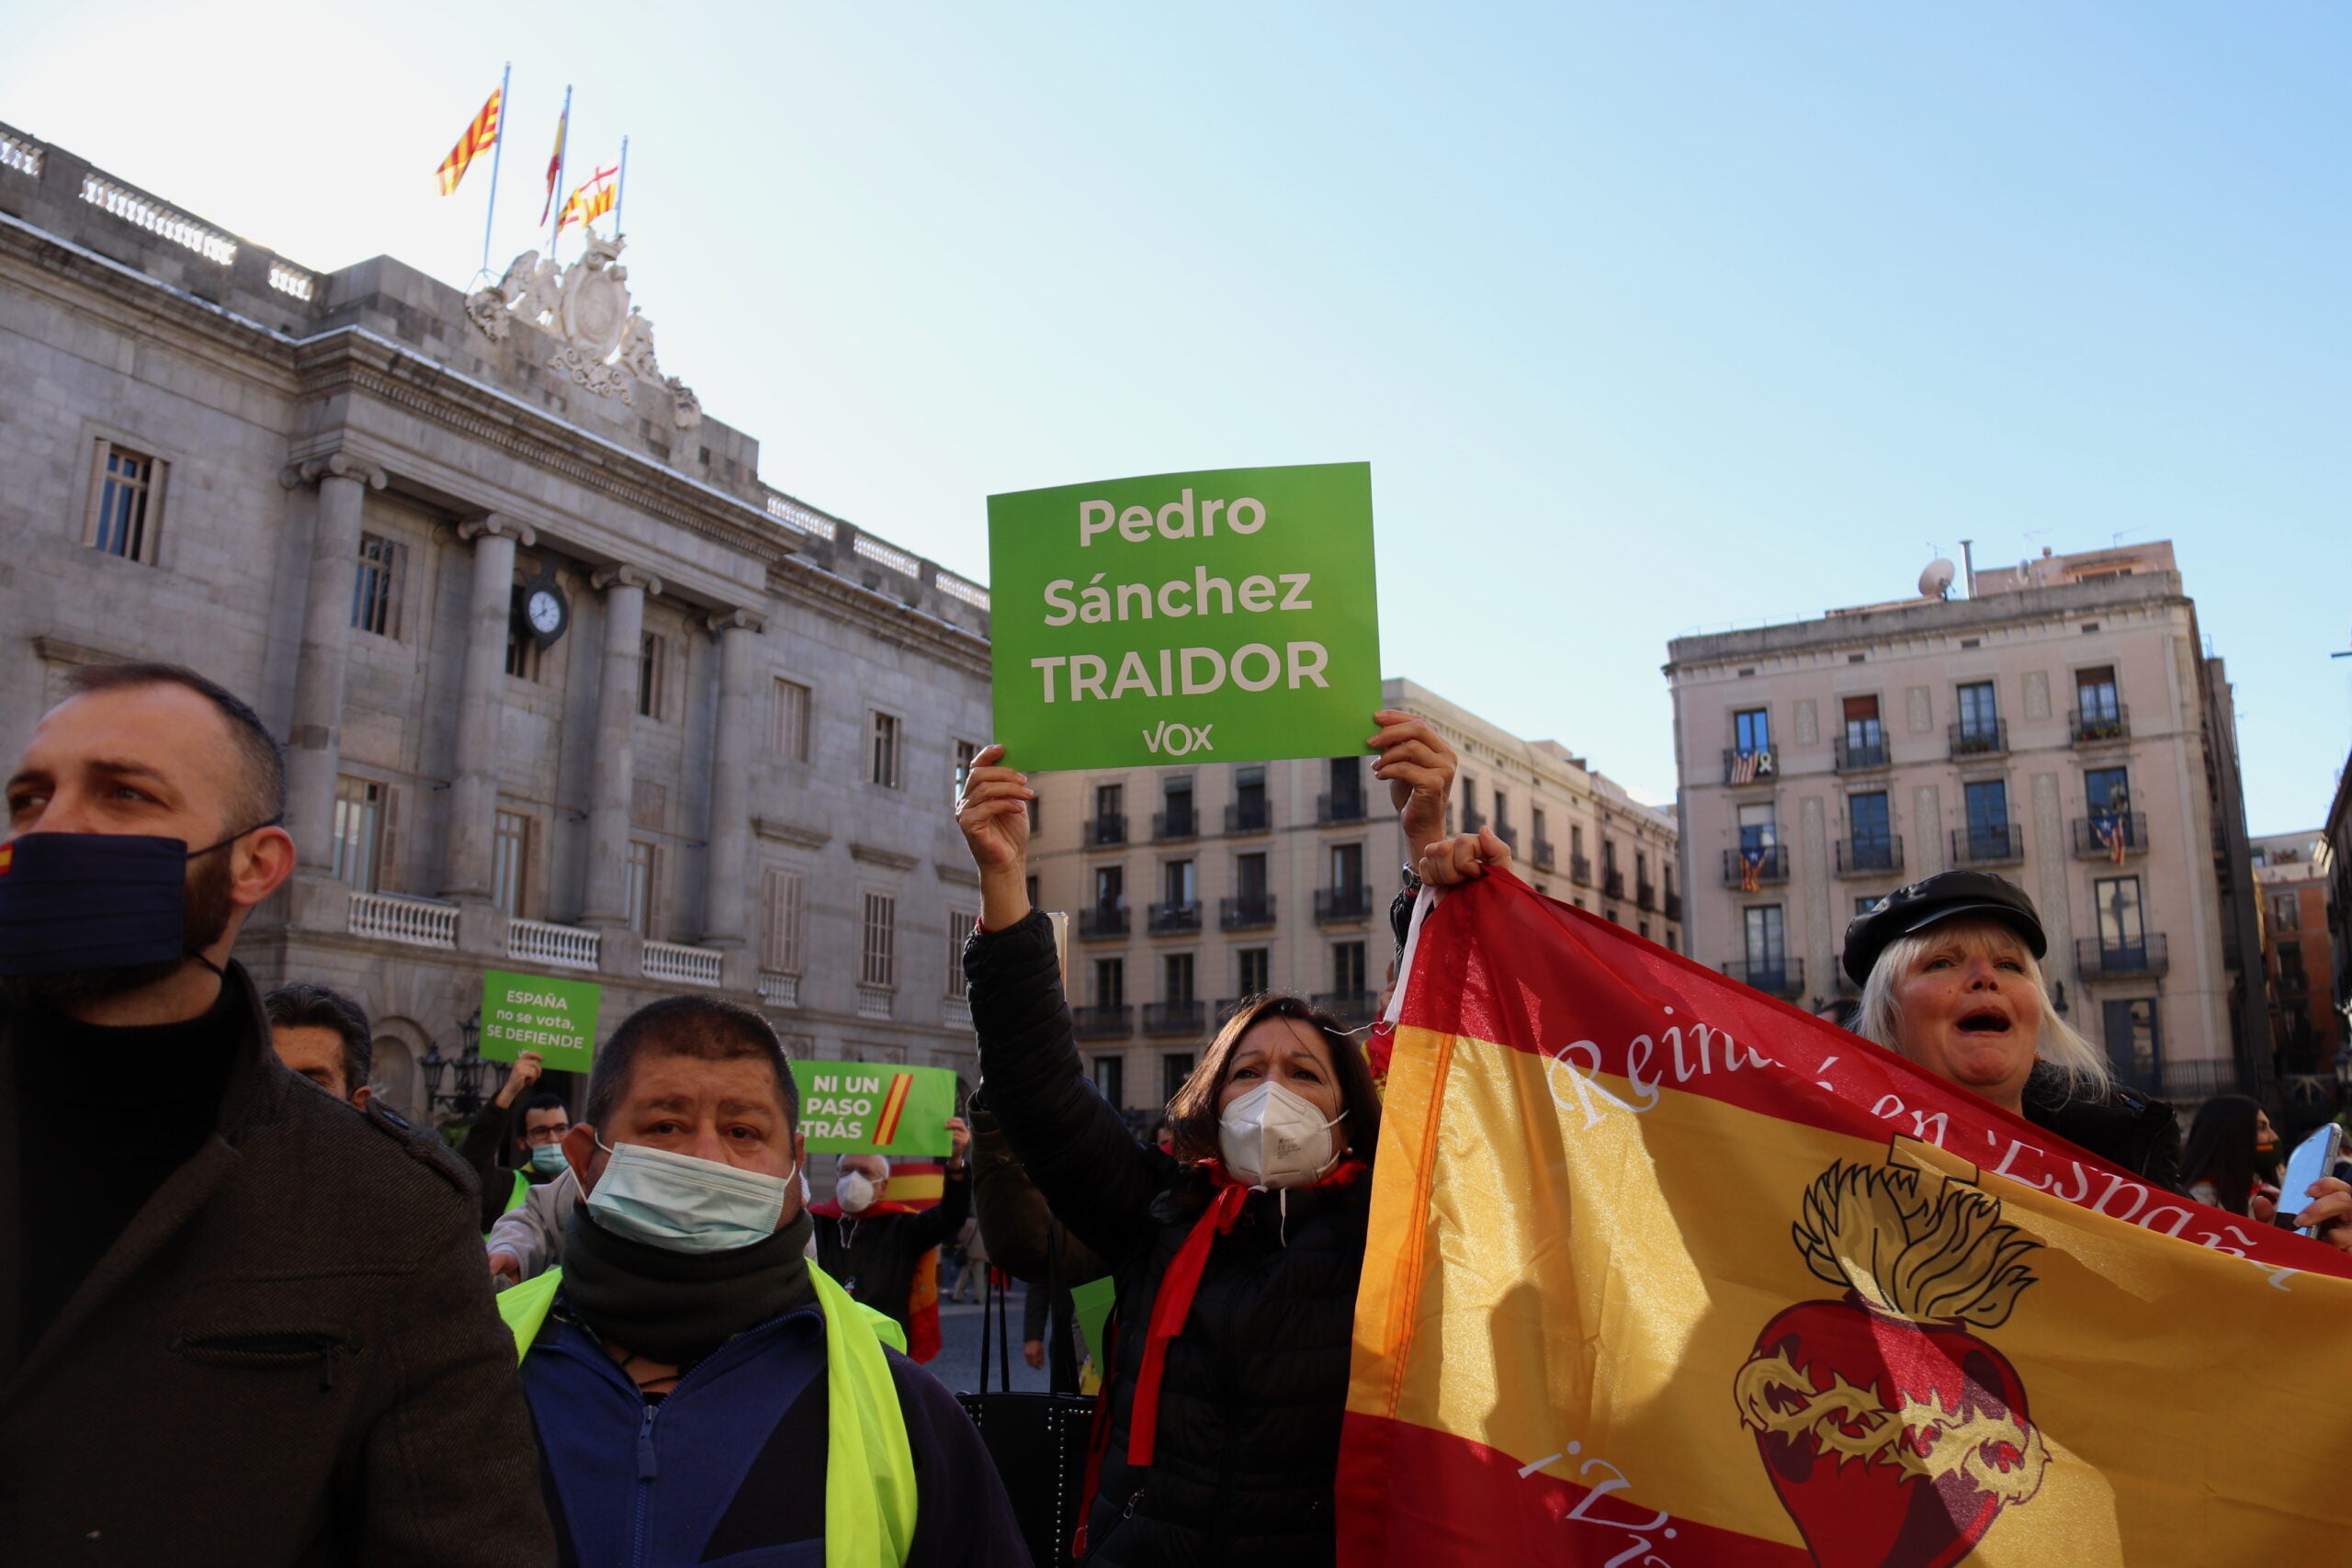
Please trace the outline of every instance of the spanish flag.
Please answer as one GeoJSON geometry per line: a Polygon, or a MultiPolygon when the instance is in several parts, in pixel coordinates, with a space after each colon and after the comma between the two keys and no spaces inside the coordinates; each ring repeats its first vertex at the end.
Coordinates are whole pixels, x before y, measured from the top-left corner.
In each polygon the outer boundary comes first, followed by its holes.
{"type": "Polygon", "coordinates": [[[436,171],[439,193],[445,196],[454,193],[473,159],[492,150],[501,136],[503,88],[495,88],[436,171]]]}
{"type": "Polygon", "coordinates": [[[559,214],[557,221],[558,232],[575,224],[585,224],[613,209],[616,196],[617,164],[600,168],[572,191],[559,214]]]}
{"type": "Polygon", "coordinates": [[[1412,936],[1388,1071],[1336,1507],[1344,1568],[1605,1567],[2103,1568],[2352,1562],[2352,1495],[2341,1479],[2352,1441],[2352,1260],[2329,1247],[2169,1194],[1836,1028],[1497,874],[1428,906],[1412,936]]]}

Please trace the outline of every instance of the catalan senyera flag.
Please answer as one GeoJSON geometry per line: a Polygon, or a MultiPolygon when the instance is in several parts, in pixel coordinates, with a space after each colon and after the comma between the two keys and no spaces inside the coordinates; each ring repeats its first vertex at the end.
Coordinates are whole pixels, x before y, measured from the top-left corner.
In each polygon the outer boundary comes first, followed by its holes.
{"type": "Polygon", "coordinates": [[[1343,1568],[1495,1568],[1501,1564],[1807,1568],[2097,1568],[2351,1562],[2352,1261],[2331,1247],[2160,1190],[1846,1032],[1496,873],[1428,907],[1411,939],[1398,1020],[1374,1034],[1387,1083],[1335,1509],[1343,1568]]]}
{"type": "Polygon", "coordinates": [[[473,159],[493,149],[500,138],[503,108],[503,89],[494,89],[435,172],[439,193],[445,196],[454,193],[473,159]]]}
{"type": "Polygon", "coordinates": [[[557,224],[558,232],[575,224],[585,224],[613,209],[616,196],[616,176],[619,169],[616,164],[600,168],[572,191],[558,216],[557,224]]]}

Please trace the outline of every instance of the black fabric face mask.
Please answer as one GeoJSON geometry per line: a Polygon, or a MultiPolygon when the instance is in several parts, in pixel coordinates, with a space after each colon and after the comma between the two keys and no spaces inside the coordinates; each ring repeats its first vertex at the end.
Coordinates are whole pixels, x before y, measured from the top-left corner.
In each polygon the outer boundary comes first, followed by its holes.
{"type": "Polygon", "coordinates": [[[191,852],[183,840],[157,836],[35,832],[0,846],[0,976],[32,976],[119,970],[176,962],[190,951],[186,928],[187,863],[279,820],[275,818],[191,852]]]}

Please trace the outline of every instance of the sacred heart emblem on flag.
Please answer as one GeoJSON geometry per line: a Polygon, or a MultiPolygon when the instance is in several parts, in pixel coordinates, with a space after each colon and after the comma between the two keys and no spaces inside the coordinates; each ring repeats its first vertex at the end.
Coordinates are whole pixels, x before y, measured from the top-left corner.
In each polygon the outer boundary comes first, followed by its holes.
{"type": "Polygon", "coordinates": [[[1967,1180],[1891,1158],[1881,1166],[1834,1163],[1810,1187],[1792,1236],[1812,1274],[1844,1290],[1842,1300],[1805,1302],[1781,1312],[1764,1328],[1735,1381],[1735,1400],[1781,1502],[1821,1568],[1950,1568],[1968,1556],[2004,1509],[2027,1504],[2038,1492],[2051,1461],[2015,1367],[1974,1332],[2000,1327],[2034,1278],[2024,1265],[2038,1245],[2001,1220],[2001,1204],[1967,1180]]]}

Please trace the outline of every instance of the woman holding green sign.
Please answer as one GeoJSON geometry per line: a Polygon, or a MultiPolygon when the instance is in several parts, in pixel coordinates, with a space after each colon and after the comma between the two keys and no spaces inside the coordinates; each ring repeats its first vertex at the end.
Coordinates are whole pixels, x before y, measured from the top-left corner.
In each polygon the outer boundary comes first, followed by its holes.
{"type": "MultiPolygon", "coordinates": [[[[1368,1066],[1338,1021],[1294,995],[1250,998],[1226,1024],[1170,1106],[1175,1136],[1170,1151],[1137,1145],[1118,1115],[1085,1082],[1050,924],[1025,897],[1029,787],[993,745],[976,758],[957,815],[982,880],[982,922],[964,955],[989,1107],[1057,1218],[1112,1266],[1119,1295],[1105,1389],[1110,1429],[1077,1544],[1084,1561],[1125,1568],[1216,1561],[1222,1568],[1310,1568],[1334,1560],[1333,1492],[1380,1107],[1368,1066]]],[[[1442,829],[1456,759],[1424,720],[1385,710],[1371,740],[1421,878],[1442,886],[1466,881],[1508,862],[1509,850],[1490,831],[1448,840],[1442,829]]]]}

